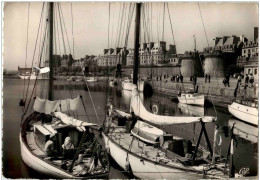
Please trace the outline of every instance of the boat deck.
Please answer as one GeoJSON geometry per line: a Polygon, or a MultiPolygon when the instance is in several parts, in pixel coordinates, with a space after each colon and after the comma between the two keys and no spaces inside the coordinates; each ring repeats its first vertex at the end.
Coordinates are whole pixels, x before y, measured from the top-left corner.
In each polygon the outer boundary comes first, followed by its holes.
{"type": "Polygon", "coordinates": [[[35,136],[33,132],[27,132],[26,135],[26,137],[28,145],[32,152],[33,153],[38,156],[47,156],[44,154],[46,153],[42,151],[37,145],[35,140],[35,136]]]}
{"type": "Polygon", "coordinates": [[[158,163],[166,165],[175,167],[179,167],[192,170],[193,171],[201,172],[207,169],[207,175],[214,177],[226,177],[221,170],[218,169],[224,168],[224,163],[219,163],[214,167],[213,167],[208,163],[205,160],[205,163],[198,165],[196,165],[192,166],[184,163],[188,161],[188,159],[177,154],[173,153],[172,152],[173,157],[169,158],[167,157],[165,152],[158,148],[152,145],[150,145],[136,138],[130,133],[126,133],[124,129],[124,128],[119,127],[115,127],[115,129],[112,128],[110,133],[108,134],[111,139],[124,148],[132,152],[133,153],[142,157],[158,163]],[[129,148],[130,146],[131,144],[131,148],[129,148]]]}

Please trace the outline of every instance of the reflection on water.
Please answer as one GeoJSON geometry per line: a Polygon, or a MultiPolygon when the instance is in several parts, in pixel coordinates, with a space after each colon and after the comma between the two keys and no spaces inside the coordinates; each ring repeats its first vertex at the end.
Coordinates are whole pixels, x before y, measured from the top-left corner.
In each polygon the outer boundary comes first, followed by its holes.
{"type": "MultiPolygon", "coordinates": [[[[20,123],[21,109],[18,105],[19,101],[23,95],[23,80],[13,79],[4,79],[3,96],[3,172],[5,177],[14,178],[31,178],[29,177],[38,178],[42,177],[30,169],[22,163],[18,136],[20,128],[20,123]]],[[[55,81],[54,91],[55,97],[64,98],[72,96],[81,95],[86,106],[87,116],[82,107],[78,112],[79,119],[97,123],[97,119],[95,116],[94,110],[91,104],[91,100],[89,96],[89,92],[91,93],[101,124],[105,114],[104,107],[108,98],[113,97],[114,104],[118,107],[130,111],[131,91],[122,91],[119,86],[111,87],[105,81],[89,84],[88,89],[86,87],[82,82],[55,81]]],[[[155,106],[158,114],[174,116],[198,116],[209,115],[218,117],[217,124],[222,138],[221,153],[222,156],[226,156],[230,140],[230,124],[232,124],[232,120],[228,120],[232,117],[225,108],[220,108],[216,107],[216,112],[213,107],[209,107],[205,108],[179,104],[172,102],[168,97],[157,94],[155,94],[151,97],[147,98],[140,94],[146,108],[149,112],[154,112],[155,106]]],[[[236,134],[236,129],[235,131],[237,144],[236,149],[236,158],[235,162],[238,169],[246,168],[250,168],[249,175],[256,175],[257,171],[257,137],[254,136],[258,128],[252,127],[236,122],[236,128],[242,131],[236,134]],[[247,138],[242,138],[243,135],[247,138]],[[246,130],[248,130],[248,135],[246,130]]],[[[160,128],[174,135],[188,139],[195,142],[199,138],[200,124],[186,124],[184,125],[174,125],[160,128]]],[[[38,83],[36,96],[47,97],[48,82],[43,80],[38,83]]],[[[109,177],[112,178],[129,178],[114,164],[112,164],[111,171],[109,177]]],[[[206,127],[211,144],[213,144],[215,124],[213,123],[207,123],[206,127]]],[[[33,85],[33,80],[30,84],[29,92],[31,92],[33,85]]],[[[201,145],[205,144],[204,138],[202,138],[201,145]]]]}
{"type": "Polygon", "coordinates": [[[195,116],[203,116],[205,115],[204,108],[205,107],[200,106],[196,106],[180,103],[178,103],[178,108],[180,108],[182,112],[186,114],[186,115],[195,116]]]}
{"type": "Polygon", "coordinates": [[[239,137],[244,139],[253,143],[257,143],[258,141],[258,128],[254,126],[248,124],[233,118],[229,119],[228,125],[231,129],[234,123],[234,129],[233,133],[239,137]]]}

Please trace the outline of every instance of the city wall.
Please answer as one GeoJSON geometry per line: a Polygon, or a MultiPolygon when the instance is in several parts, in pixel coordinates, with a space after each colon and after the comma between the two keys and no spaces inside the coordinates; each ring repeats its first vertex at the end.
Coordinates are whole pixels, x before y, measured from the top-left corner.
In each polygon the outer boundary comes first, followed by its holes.
{"type": "MultiPolygon", "coordinates": [[[[231,104],[234,99],[235,99],[234,94],[235,88],[237,83],[237,79],[230,79],[230,87],[225,87],[222,82],[223,79],[213,79],[212,78],[211,83],[205,83],[205,79],[203,78],[197,78],[198,92],[198,93],[203,94],[205,95],[208,101],[218,106],[227,107],[228,104],[231,104]]],[[[147,83],[151,85],[152,87],[154,92],[163,94],[172,97],[176,97],[179,90],[180,91],[185,90],[194,89],[194,85],[190,82],[188,78],[185,78],[183,83],[181,83],[173,82],[168,79],[147,81],[147,83]]],[[[252,88],[247,87],[245,91],[244,86],[243,84],[237,91],[237,98],[247,97],[248,98],[258,98],[258,87],[255,86],[252,88]]]]}

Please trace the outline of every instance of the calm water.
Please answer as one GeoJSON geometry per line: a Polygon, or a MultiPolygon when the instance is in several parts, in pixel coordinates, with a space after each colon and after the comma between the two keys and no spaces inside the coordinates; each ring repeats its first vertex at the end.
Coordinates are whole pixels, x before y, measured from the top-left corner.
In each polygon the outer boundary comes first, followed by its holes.
{"type": "MultiPolygon", "coordinates": [[[[210,107],[206,108],[185,105],[172,102],[169,97],[161,95],[155,94],[151,97],[147,98],[140,94],[143,99],[147,110],[160,114],[169,115],[185,116],[189,115],[194,116],[213,115],[218,117],[217,125],[222,137],[223,141],[218,151],[221,155],[226,156],[228,147],[230,140],[230,128],[235,121],[238,132],[236,136],[235,157],[235,166],[238,172],[242,168],[249,169],[248,175],[256,175],[258,167],[257,160],[258,155],[257,142],[256,138],[253,134],[258,134],[258,128],[245,124],[232,118],[227,111],[227,109],[210,107]]],[[[4,79],[3,96],[3,159],[3,173],[6,178],[43,178],[45,177],[29,169],[23,162],[20,153],[19,135],[22,110],[18,103],[25,93],[27,89],[23,89],[24,81],[19,79],[4,79]]],[[[99,82],[94,85],[89,86],[90,91],[86,91],[84,87],[77,82],[71,82],[70,86],[62,84],[69,82],[55,81],[55,88],[54,93],[56,98],[75,97],[82,94],[84,103],[86,106],[86,113],[82,105],[76,114],[79,119],[102,124],[104,117],[104,105],[108,97],[113,97],[115,105],[125,110],[129,110],[131,92],[127,91],[122,91],[117,87],[108,87],[105,82],[99,82]],[[96,110],[99,118],[95,117],[95,112],[91,103],[89,92],[91,93],[96,110]]],[[[190,125],[179,125],[164,127],[161,128],[175,135],[195,141],[197,140],[200,131],[200,127],[197,123],[190,125]]],[[[109,178],[128,178],[116,164],[112,162],[109,178]]],[[[47,97],[47,81],[41,80],[36,87],[36,95],[43,97],[47,97]]],[[[209,122],[206,126],[211,143],[212,145],[214,133],[215,124],[209,122]]],[[[28,98],[31,93],[34,81],[31,81],[28,91],[28,98]]],[[[205,143],[204,138],[202,138],[202,145],[205,143]]],[[[33,110],[30,107],[27,114],[33,110]]],[[[27,80],[24,84],[28,84],[27,80]]]]}

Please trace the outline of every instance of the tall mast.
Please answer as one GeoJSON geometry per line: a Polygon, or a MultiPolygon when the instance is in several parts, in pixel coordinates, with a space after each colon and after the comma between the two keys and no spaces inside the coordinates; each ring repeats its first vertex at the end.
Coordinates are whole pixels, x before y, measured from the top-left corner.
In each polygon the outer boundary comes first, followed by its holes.
{"type": "Polygon", "coordinates": [[[134,59],[133,76],[133,84],[136,84],[137,86],[138,75],[138,71],[139,59],[138,61],[139,53],[139,39],[140,35],[139,37],[140,31],[140,15],[141,7],[141,3],[137,3],[136,6],[136,16],[135,29],[135,33],[134,50],[134,59]]]}
{"type": "Polygon", "coordinates": [[[49,2],[49,65],[50,69],[49,76],[49,83],[48,98],[49,100],[53,100],[53,4],[54,4],[53,2],[49,2]]]}

